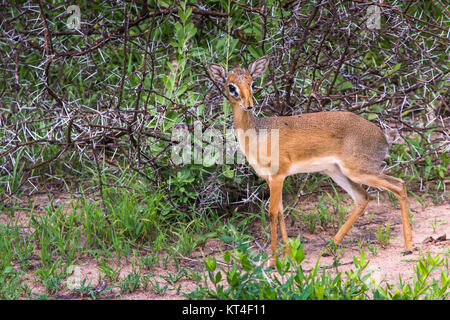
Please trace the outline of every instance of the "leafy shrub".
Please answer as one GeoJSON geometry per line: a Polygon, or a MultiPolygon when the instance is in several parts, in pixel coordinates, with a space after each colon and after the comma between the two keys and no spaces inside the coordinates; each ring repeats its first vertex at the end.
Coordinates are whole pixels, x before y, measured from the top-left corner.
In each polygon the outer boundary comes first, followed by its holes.
{"type": "Polygon", "coordinates": [[[208,274],[208,279],[214,287],[210,289],[205,280],[205,286],[201,286],[190,295],[198,298],[233,299],[298,299],[302,300],[311,299],[365,299],[369,298],[370,288],[368,281],[369,274],[363,274],[368,264],[363,250],[359,259],[353,258],[355,269],[344,273],[339,272],[336,276],[324,270],[320,271],[319,258],[312,270],[308,271],[303,270],[302,265],[305,255],[299,238],[289,242],[289,255],[276,260],[276,271],[263,266],[269,260],[265,253],[256,253],[250,250],[249,246],[243,242],[233,253],[226,251],[223,255],[223,260],[231,266],[227,267],[218,266],[216,258],[208,257],[204,263],[208,274]]]}
{"type": "Polygon", "coordinates": [[[215,257],[209,257],[203,262],[207,272],[203,284],[186,296],[193,298],[235,299],[279,299],[283,300],[338,299],[352,300],[371,299],[447,299],[449,295],[450,278],[448,274],[448,259],[445,260],[445,269],[441,271],[440,282],[434,279],[430,280],[430,274],[444,264],[444,260],[438,256],[433,257],[429,254],[425,257],[421,258],[415,268],[416,273],[411,285],[401,279],[396,286],[387,283],[385,287],[371,279],[371,273],[366,271],[369,262],[366,258],[364,250],[361,251],[359,258],[353,256],[353,268],[348,271],[333,273],[319,266],[320,257],[311,270],[304,270],[302,266],[305,256],[300,239],[298,238],[289,242],[289,255],[276,260],[276,270],[264,267],[268,259],[266,253],[256,253],[250,249],[247,243],[241,243],[234,252],[227,251],[223,253],[223,259],[228,266],[220,266],[215,257]]]}

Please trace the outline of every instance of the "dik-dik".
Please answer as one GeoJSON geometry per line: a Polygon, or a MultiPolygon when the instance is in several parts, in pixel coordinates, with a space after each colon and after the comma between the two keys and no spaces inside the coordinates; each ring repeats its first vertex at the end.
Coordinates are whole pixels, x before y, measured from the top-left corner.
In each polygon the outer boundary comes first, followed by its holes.
{"type": "Polygon", "coordinates": [[[408,214],[407,192],[403,180],[381,173],[381,166],[388,150],[388,142],[382,130],[374,124],[350,112],[319,112],[293,116],[271,117],[256,117],[253,113],[253,80],[263,75],[269,64],[269,58],[265,56],[255,61],[247,70],[237,67],[228,73],[223,67],[217,64],[208,64],[209,77],[215,82],[223,86],[225,93],[231,104],[237,138],[240,146],[250,164],[258,174],[267,181],[270,189],[270,201],[269,208],[272,254],[269,265],[274,266],[277,246],[277,223],[280,228],[281,238],[285,245],[285,254],[288,240],[283,213],[282,196],[283,183],[287,176],[299,173],[322,172],[328,175],[352,197],[355,203],[350,215],[333,239],[335,244],[340,243],[354,223],[362,214],[370,199],[360,184],[386,189],[393,193],[400,203],[404,240],[405,253],[412,253],[412,234],[408,214]]]}

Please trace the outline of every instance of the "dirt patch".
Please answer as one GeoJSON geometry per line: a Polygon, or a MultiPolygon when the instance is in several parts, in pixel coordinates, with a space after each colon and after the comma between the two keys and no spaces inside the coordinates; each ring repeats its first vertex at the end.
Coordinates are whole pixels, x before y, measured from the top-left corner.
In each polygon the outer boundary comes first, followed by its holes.
{"type": "MultiPolygon", "coordinates": [[[[409,255],[404,255],[402,228],[400,210],[396,208],[387,200],[379,203],[375,200],[370,203],[364,216],[359,219],[344,240],[342,254],[339,261],[340,266],[331,268],[333,264],[333,257],[320,257],[320,265],[329,266],[331,270],[344,271],[353,267],[352,256],[360,257],[360,246],[366,251],[366,259],[370,260],[367,270],[372,272],[372,277],[379,283],[383,282],[396,283],[400,276],[403,281],[408,281],[414,274],[414,267],[420,257],[428,253],[433,254],[449,255],[450,241],[446,236],[450,236],[450,203],[423,207],[419,202],[411,197],[410,202],[410,210],[413,215],[412,222],[414,245],[413,253],[409,255]],[[384,226],[390,220],[390,240],[388,245],[381,246],[375,235],[379,225],[384,226]],[[368,250],[368,246],[375,248],[373,253],[368,250]]],[[[302,266],[306,270],[313,268],[327,240],[335,234],[332,230],[317,230],[314,235],[300,227],[298,222],[288,226],[288,237],[295,237],[300,234],[303,242],[306,258],[302,266]]],[[[127,299],[178,299],[182,297],[173,292],[167,294],[159,295],[151,291],[139,292],[120,297],[127,299]]],[[[224,245],[215,240],[207,243],[203,249],[203,254],[208,255],[217,253],[217,248],[224,245]]],[[[196,283],[191,281],[185,281],[180,284],[187,291],[195,288],[196,283]]],[[[190,264],[187,260],[185,267],[200,268],[200,259],[193,259],[190,264]]],[[[261,240],[256,246],[269,252],[269,243],[261,240]]],[[[155,271],[161,275],[169,270],[159,269],[155,271]]],[[[262,227],[256,223],[253,232],[262,227]]],[[[219,260],[221,255],[217,255],[219,260]]]]}
{"type": "MultiPolygon", "coordinates": [[[[404,248],[400,210],[387,201],[378,202],[374,200],[369,203],[365,213],[355,224],[343,240],[343,246],[342,255],[339,261],[341,265],[336,269],[343,272],[353,266],[352,261],[353,256],[359,257],[361,248],[365,249],[366,259],[370,260],[367,270],[373,271],[372,277],[379,282],[385,280],[390,283],[395,283],[400,277],[404,280],[410,279],[414,274],[414,267],[420,257],[426,254],[448,256],[450,252],[450,202],[438,205],[423,206],[413,198],[409,198],[410,208],[410,214],[413,214],[412,221],[413,243],[413,254],[403,255],[404,248]],[[375,235],[380,225],[383,230],[389,220],[390,224],[390,242],[386,245],[382,246],[375,235]]],[[[326,243],[335,233],[330,230],[322,230],[313,234],[303,231],[302,238],[307,259],[304,264],[305,269],[312,268],[326,243]]],[[[320,265],[333,266],[333,257],[320,257],[320,265]]],[[[288,231],[288,236],[293,237],[299,233],[294,225],[288,231]]]]}
{"type": "MultiPolygon", "coordinates": [[[[355,224],[344,239],[340,255],[338,267],[333,267],[333,256],[320,257],[321,251],[327,242],[334,234],[333,228],[317,228],[313,234],[297,220],[292,222],[287,218],[288,236],[294,238],[300,235],[304,246],[306,258],[302,266],[305,271],[313,268],[319,256],[320,258],[320,265],[335,271],[344,271],[353,267],[352,256],[359,257],[361,248],[365,250],[367,260],[370,260],[367,270],[372,272],[372,277],[378,282],[386,281],[393,284],[401,278],[407,281],[414,275],[414,267],[420,257],[428,253],[445,257],[450,256],[450,204],[448,200],[438,205],[422,205],[412,197],[409,200],[412,217],[412,226],[414,251],[409,255],[403,255],[403,240],[400,210],[386,200],[381,201],[373,200],[369,203],[365,213],[355,224]],[[382,247],[375,234],[379,226],[383,227],[390,221],[390,242],[382,247]]],[[[81,257],[75,266],[74,274],[64,281],[62,287],[51,299],[72,299],[89,298],[89,294],[85,293],[81,295],[70,289],[70,281],[83,281],[91,287],[91,291],[100,291],[107,287],[112,288],[98,298],[103,299],[184,299],[182,293],[190,292],[197,287],[199,279],[195,279],[192,275],[203,271],[203,259],[207,256],[215,255],[220,263],[221,257],[220,250],[230,249],[220,240],[210,239],[190,257],[179,258],[182,268],[187,272],[174,281],[179,270],[170,263],[164,266],[160,263],[148,270],[139,270],[138,274],[148,280],[144,289],[140,288],[126,294],[120,286],[125,278],[136,272],[136,261],[123,259],[117,264],[107,264],[118,272],[116,280],[106,279],[99,268],[99,261],[91,257],[81,257]]],[[[262,224],[258,221],[251,226],[249,231],[255,238],[254,249],[270,252],[269,240],[262,230],[262,224]]],[[[38,281],[35,273],[31,271],[24,276],[28,286],[35,295],[45,292],[45,287],[38,281]]],[[[68,197],[53,200],[55,205],[71,201],[68,197]]],[[[45,199],[38,197],[35,205],[45,208],[45,199]]],[[[19,215],[19,221],[27,224],[26,216],[19,215]]],[[[0,216],[0,222],[6,222],[7,216],[0,216]]],[[[303,208],[308,206],[313,207],[315,203],[302,204],[303,208]]],[[[36,257],[37,264],[40,257],[36,257]]]]}

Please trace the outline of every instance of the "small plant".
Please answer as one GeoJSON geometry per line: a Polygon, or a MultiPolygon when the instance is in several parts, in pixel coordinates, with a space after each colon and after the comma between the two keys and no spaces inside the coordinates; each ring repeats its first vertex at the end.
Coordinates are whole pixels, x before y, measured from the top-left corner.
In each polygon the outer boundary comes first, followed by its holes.
{"type": "Polygon", "coordinates": [[[415,215],[411,213],[409,213],[408,217],[410,225],[413,226],[414,224],[414,217],[415,215]]]}
{"type": "Polygon", "coordinates": [[[398,284],[394,286],[387,283],[385,288],[378,288],[374,293],[374,299],[381,299],[404,300],[434,300],[438,299],[443,300],[447,300],[450,296],[450,282],[448,260],[446,257],[445,261],[437,255],[433,258],[428,252],[427,256],[420,258],[417,264],[414,268],[415,274],[411,284],[407,283],[400,279],[398,284]],[[431,274],[441,266],[445,266],[440,275],[439,280],[434,279],[430,279],[431,274]]]}
{"type": "Polygon", "coordinates": [[[63,278],[63,274],[57,272],[55,269],[51,268],[44,268],[39,270],[38,269],[37,273],[40,277],[42,281],[42,283],[45,287],[48,294],[54,294],[58,292],[59,291],[59,287],[63,278]]]}
{"type": "Polygon", "coordinates": [[[380,224],[378,227],[378,229],[375,235],[378,240],[383,248],[387,246],[389,243],[391,238],[390,235],[390,221],[389,219],[386,226],[383,231],[380,224]]]}
{"type": "Polygon", "coordinates": [[[31,289],[27,285],[27,284],[22,281],[22,273],[17,271],[13,267],[9,266],[0,270],[0,300],[14,300],[31,294],[31,289]]]}
{"type": "Polygon", "coordinates": [[[334,208],[334,216],[333,214],[334,219],[337,219],[333,226],[335,231],[339,230],[343,224],[345,220],[345,217],[349,209],[349,208],[343,205],[342,200],[348,195],[344,194],[340,195],[339,194],[334,185],[335,184],[331,184],[331,185],[333,189],[333,195],[327,192],[328,200],[334,208]]]}
{"type": "Polygon", "coordinates": [[[14,194],[18,192],[22,184],[23,176],[23,170],[25,166],[25,162],[21,161],[22,154],[25,149],[21,148],[17,154],[17,155],[14,162],[13,169],[10,175],[8,175],[6,179],[8,192],[11,194],[14,194]]]}
{"type": "Polygon", "coordinates": [[[375,256],[377,256],[378,251],[378,247],[372,245],[368,245],[367,247],[370,252],[375,256]]]}
{"type": "Polygon", "coordinates": [[[167,284],[163,285],[162,285],[157,281],[155,280],[153,283],[151,280],[149,281],[151,284],[151,288],[155,293],[160,295],[165,293],[169,290],[172,290],[170,289],[169,289],[167,284]]]}
{"type": "Polygon", "coordinates": [[[36,271],[37,274],[40,278],[48,294],[56,294],[59,290],[61,282],[65,277],[65,272],[62,271],[61,260],[57,260],[51,264],[47,265],[43,263],[41,268],[36,271]]]}
{"type": "Polygon", "coordinates": [[[87,279],[82,279],[84,280],[80,283],[79,287],[72,289],[72,291],[80,296],[80,297],[89,296],[93,299],[94,299],[101,293],[95,288],[97,287],[92,286],[90,280],[88,283],[87,279]]]}
{"type": "Polygon", "coordinates": [[[310,212],[310,213],[302,215],[302,219],[305,224],[307,225],[308,229],[308,231],[312,234],[314,234],[316,229],[317,223],[317,217],[315,213],[314,212],[310,212]]]}
{"type": "Polygon", "coordinates": [[[332,256],[333,258],[333,263],[332,265],[336,267],[339,266],[339,263],[344,254],[344,250],[342,245],[340,244],[336,244],[333,239],[328,239],[327,243],[322,252],[322,256],[332,256]]]}
{"type": "Polygon", "coordinates": [[[131,293],[135,291],[140,287],[141,283],[141,275],[138,271],[133,269],[122,281],[119,287],[120,287],[120,293],[123,294],[131,293]]]}
{"type": "Polygon", "coordinates": [[[157,251],[156,253],[152,253],[145,255],[140,258],[141,265],[149,270],[152,270],[155,266],[159,266],[159,254],[157,251]]]}
{"type": "Polygon", "coordinates": [[[168,272],[166,275],[162,275],[159,277],[163,279],[171,285],[174,286],[176,282],[178,282],[185,274],[185,273],[184,269],[179,269],[177,273],[172,273],[168,272]]]}
{"type": "Polygon", "coordinates": [[[437,217],[435,217],[433,221],[432,223],[431,221],[431,225],[433,229],[433,233],[436,233],[436,230],[440,225],[448,223],[445,221],[437,221],[437,217]]]}
{"type": "Polygon", "coordinates": [[[122,268],[115,269],[112,267],[108,266],[103,258],[101,258],[101,262],[97,267],[101,273],[103,273],[105,278],[109,280],[109,281],[113,283],[117,281],[120,275],[122,268]]]}

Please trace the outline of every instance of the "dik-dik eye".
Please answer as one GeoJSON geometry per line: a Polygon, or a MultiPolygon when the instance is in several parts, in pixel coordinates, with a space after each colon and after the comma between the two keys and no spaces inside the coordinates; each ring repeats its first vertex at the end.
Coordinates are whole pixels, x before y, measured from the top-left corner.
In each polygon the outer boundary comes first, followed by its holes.
{"type": "Polygon", "coordinates": [[[253,81],[251,84],[251,87],[252,93],[255,89],[255,85],[253,81]]]}
{"type": "Polygon", "coordinates": [[[228,90],[232,96],[237,97],[238,97],[238,90],[236,86],[232,84],[229,84],[228,86],[228,90]]]}

